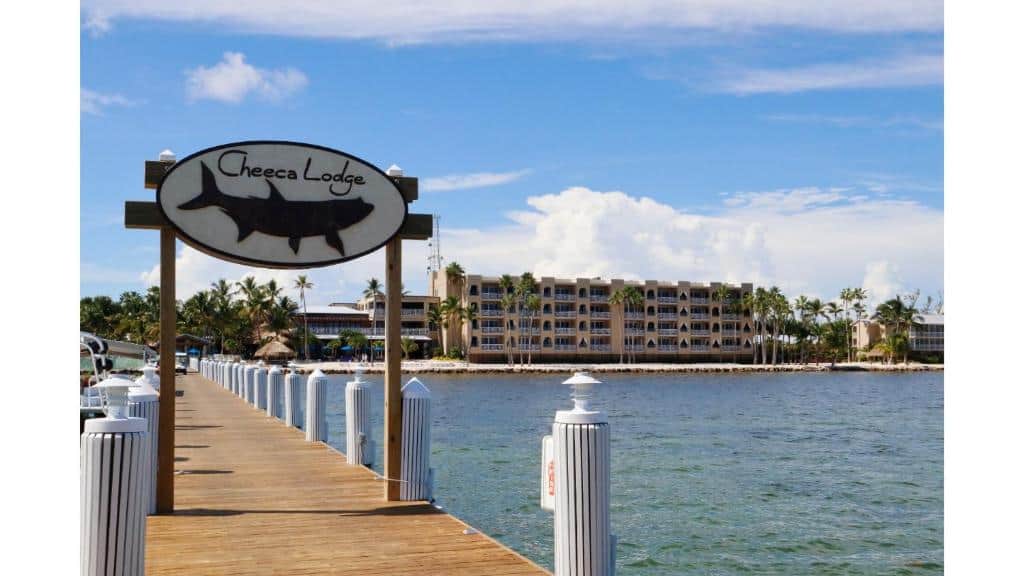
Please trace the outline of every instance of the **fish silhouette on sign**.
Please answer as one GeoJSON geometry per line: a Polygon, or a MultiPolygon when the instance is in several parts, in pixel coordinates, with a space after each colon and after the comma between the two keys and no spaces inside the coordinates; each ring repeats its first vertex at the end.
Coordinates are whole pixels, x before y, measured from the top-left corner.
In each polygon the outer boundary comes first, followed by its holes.
{"type": "Polygon", "coordinates": [[[178,206],[182,210],[197,210],[215,206],[233,220],[238,230],[237,242],[242,242],[254,232],[260,232],[268,235],[288,238],[288,242],[294,253],[298,253],[302,238],[322,235],[328,245],[335,249],[342,256],[346,256],[339,232],[363,220],[373,211],[374,207],[361,198],[332,200],[302,201],[288,201],[270,180],[266,178],[270,191],[269,198],[232,196],[224,193],[219,189],[213,172],[201,161],[202,186],[200,195],[178,206]]]}

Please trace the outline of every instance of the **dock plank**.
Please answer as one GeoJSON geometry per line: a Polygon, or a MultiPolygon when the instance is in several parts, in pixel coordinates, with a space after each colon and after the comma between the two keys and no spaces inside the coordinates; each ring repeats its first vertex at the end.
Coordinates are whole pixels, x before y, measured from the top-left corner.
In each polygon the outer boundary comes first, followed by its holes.
{"type": "Polygon", "coordinates": [[[195,374],[177,378],[177,388],[186,392],[176,401],[175,452],[175,514],[147,518],[146,574],[154,575],[227,575],[260,574],[291,575],[357,574],[372,575],[434,574],[457,575],[540,575],[549,573],[522,556],[482,534],[462,534],[467,524],[423,502],[386,502],[383,497],[383,485],[367,468],[348,466],[343,455],[323,443],[307,443],[302,432],[255,409],[220,386],[195,374]]]}

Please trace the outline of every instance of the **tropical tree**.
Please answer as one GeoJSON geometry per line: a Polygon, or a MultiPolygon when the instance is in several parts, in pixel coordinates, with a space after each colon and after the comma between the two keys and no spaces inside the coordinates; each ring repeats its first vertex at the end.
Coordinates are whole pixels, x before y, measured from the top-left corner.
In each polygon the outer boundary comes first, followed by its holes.
{"type": "Polygon", "coordinates": [[[888,332],[896,336],[902,337],[908,345],[901,348],[895,347],[891,350],[893,354],[902,354],[904,363],[908,362],[909,346],[909,331],[911,327],[920,325],[922,319],[916,307],[917,295],[913,294],[902,298],[896,297],[877,305],[874,318],[886,327],[888,332]]]}
{"type": "Polygon", "coordinates": [[[297,276],[293,286],[299,290],[301,304],[303,311],[303,339],[304,359],[309,360],[308,328],[308,324],[306,301],[305,294],[307,290],[313,290],[314,284],[309,280],[305,274],[297,276]]]}
{"type": "MultiPolygon", "coordinates": [[[[523,347],[524,343],[522,334],[525,321],[529,314],[527,306],[527,299],[537,291],[537,283],[531,272],[524,272],[516,282],[513,292],[516,298],[516,307],[520,334],[517,343],[517,347],[519,351],[519,362],[521,366],[524,362],[523,347]]],[[[528,333],[528,341],[532,348],[532,324],[528,333]]]]}
{"type": "Polygon", "coordinates": [[[540,296],[534,293],[532,293],[527,296],[525,303],[525,308],[527,311],[527,317],[529,322],[528,335],[527,363],[532,366],[532,355],[534,335],[534,330],[538,328],[537,323],[542,306],[540,296]]]}
{"type": "Polygon", "coordinates": [[[505,327],[508,333],[504,339],[508,365],[511,367],[514,361],[514,349],[512,344],[516,327],[515,322],[511,316],[515,313],[516,303],[516,298],[514,294],[505,292],[501,297],[500,304],[505,316],[505,327]]]}
{"type": "Polygon", "coordinates": [[[440,307],[440,312],[443,319],[442,344],[443,351],[445,356],[449,356],[451,337],[454,326],[457,318],[463,314],[463,310],[459,299],[454,296],[450,296],[441,302],[440,307]]]}
{"type": "Polygon", "coordinates": [[[625,290],[614,290],[609,296],[608,301],[609,305],[614,311],[616,318],[619,322],[620,330],[623,335],[623,342],[619,345],[620,353],[620,364],[624,363],[625,342],[628,341],[625,326],[625,290]]]}
{"type": "Polygon", "coordinates": [[[404,358],[410,358],[412,353],[414,353],[419,350],[419,346],[412,338],[408,337],[402,337],[401,342],[401,347],[402,353],[404,358]]]}

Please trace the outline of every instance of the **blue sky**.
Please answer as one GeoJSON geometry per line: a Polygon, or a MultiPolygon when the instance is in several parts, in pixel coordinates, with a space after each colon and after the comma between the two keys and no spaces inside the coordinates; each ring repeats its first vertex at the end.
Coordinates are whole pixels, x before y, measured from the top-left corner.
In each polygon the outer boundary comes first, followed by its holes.
{"type": "MultiPolygon", "coordinates": [[[[151,3],[83,2],[81,162],[81,294],[113,294],[154,283],[158,240],[152,232],[123,230],[123,200],[154,198],[142,185],[142,163],[167,147],[182,156],[208,146],[244,139],[289,139],[337,147],[383,167],[396,163],[421,180],[421,197],[412,210],[441,215],[443,255],[483,274],[532,270],[543,275],[750,281],[779,284],[785,290],[831,298],[844,285],[865,285],[879,297],[919,287],[927,295],[942,289],[943,155],[942,3],[929,2],[852,3],[829,16],[800,1],[752,15],[726,1],[712,8],[696,0],[659,12],[645,18],[599,2],[592,17],[540,10],[523,16],[504,11],[465,14],[458,6],[388,24],[389,11],[342,10],[331,3],[302,2],[285,18],[273,3],[253,2],[245,12],[211,1],[210,15],[186,2],[170,10],[151,3]]],[[[314,272],[313,303],[352,299],[369,275],[384,275],[377,256],[314,272]]],[[[179,294],[184,297],[221,276],[234,280],[249,271],[179,248],[179,294]]],[[[426,246],[406,242],[406,287],[423,290],[426,246]]],[[[257,277],[287,280],[295,273],[257,270],[257,277]]]]}

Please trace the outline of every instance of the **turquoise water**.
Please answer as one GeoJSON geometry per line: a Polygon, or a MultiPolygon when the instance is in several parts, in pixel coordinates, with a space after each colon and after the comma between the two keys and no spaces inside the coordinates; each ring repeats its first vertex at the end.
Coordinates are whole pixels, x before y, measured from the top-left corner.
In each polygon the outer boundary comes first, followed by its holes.
{"type": "MultiPolygon", "coordinates": [[[[608,413],[612,428],[612,525],[619,538],[618,574],[930,574],[943,572],[943,374],[845,374],[688,375],[662,376],[607,375],[595,392],[595,404],[608,413]]],[[[429,376],[421,378],[433,393],[432,464],[436,471],[435,499],[447,510],[546,567],[552,566],[552,517],[539,508],[540,437],[549,433],[555,409],[569,407],[568,391],[556,376],[429,376]]],[[[350,378],[337,376],[328,407],[330,443],[344,450],[343,382],[350,378]]],[[[376,377],[373,419],[380,463],[383,393],[380,377],[376,377]]]]}

